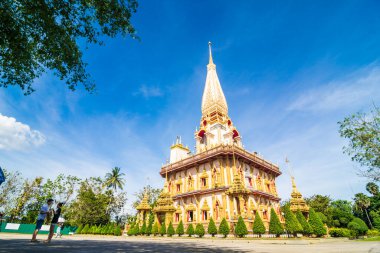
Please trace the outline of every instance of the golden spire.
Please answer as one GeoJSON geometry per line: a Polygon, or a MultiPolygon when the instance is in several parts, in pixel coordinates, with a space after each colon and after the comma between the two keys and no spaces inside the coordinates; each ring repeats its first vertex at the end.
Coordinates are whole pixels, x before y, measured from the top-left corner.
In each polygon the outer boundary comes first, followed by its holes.
{"type": "Polygon", "coordinates": [[[207,74],[204,91],[202,99],[202,113],[204,117],[209,113],[216,110],[225,115],[229,114],[228,113],[228,108],[226,100],[216,72],[216,65],[213,63],[211,47],[211,42],[209,42],[209,63],[207,66],[207,74]]]}

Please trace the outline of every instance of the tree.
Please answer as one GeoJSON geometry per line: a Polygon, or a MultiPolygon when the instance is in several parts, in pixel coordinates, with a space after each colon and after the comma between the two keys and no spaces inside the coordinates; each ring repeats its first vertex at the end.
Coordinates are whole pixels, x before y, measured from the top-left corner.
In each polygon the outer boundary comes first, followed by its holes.
{"type": "Polygon", "coordinates": [[[102,38],[107,36],[112,38],[121,35],[125,37],[129,34],[132,38],[136,38],[135,30],[131,23],[132,14],[136,12],[138,4],[136,0],[104,1],[77,0],[67,1],[53,1],[49,0],[33,1],[21,0],[23,1],[3,0],[1,5],[0,20],[0,33],[3,37],[0,41],[0,87],[16,86],[22,89],[26,95],[34,91],[32,84],[34,80],[42,75],[46,70],[50,70],[63,81],[64,79],[70,90],[75,90],[81,83],[87,91],[94,91],[95,85],[86,71],[86,64],[82,59],[82,51],[77,41],[84,41],[87,45],[92,44],[103,45],[102,38]]]}
{"type": "Polygon", "coordinates": [[[320,237],[324,235],[326,235],[326,230],[320,218],[315,212],[313,208],[310,208],[309,213],[309,223],[311,227],[312,231],[312,233],[318,237],[320,237]]]}
{"type": "Polygon", "coordinates": [[[200,223],[199,222],[196,226],[195,230],[195,234],[199,236],[201,238],[204,236],[205,232],[205,230],[202,224],[200,223]]]}
{"type": "Polygon", "coordinates": [[[161,236],[162,236],[166,234],[166,226],[164,221],[161,225],[160,230],[160,232],[159,232],[161,236]]]}
{"type": "Polygon", "coordinates": [[[105,184],[108,188],[112,188],[116,191],[118,188],[122,190],[124,185],[125,181],[122,177],[126,175],[125,174],[120,172],[121,169],[118,167],[114,167],[111,172],[106,174],[105,183],[105,184]]]}
{"type": "Polygon", "coordinates": [[[295,216],[290,209],[289,206],[284,206],[283,209],[285,221],[285,229],[288,234],[293,234],[295,237],[297,233],[302,232],[303,229],[295,216]]]}
{"type": "Polygon", "coordinates": [[[356,237],[361,235],[365,235],[367,233],[368,229],[368,228],[364,221],[359,218],[355,218],[348,224],[348,228],[353,231],[354,236],[356,237]]]}
{"type": "Polygon", "coordinates": [[[144,219],[143,223],[142,228],[141,226],[140,233],[141,235],[145,235],[146,233],[146,228],[147,230],[146,226],[146,222],[144,219]]]}
{"type": "Polygon", "coordinates": [[[349,145],[344,147],[344,152],[350,156],[352,160],[357,162],[361,165],[368,168],[361,170],[361,175],[379,183],[380,179],[380,109],[374,105],[370,114],[361,113],[357,113],[345,118],[344,120],[338,123],[340,127],[339,130],[341,137],[348,139],[349,145]]]}
{"type": "Polygon", "coordinates": [[[76,234],[80,234],[82,229],[83,229],[83,226],[81,225],[79,225],[75,231],[76,234]]]}
{"type": "Polygon", "coordinates": [[[140,234],[140,230],[141,230],[138,223],[137,221],[134,227],[134,232],[132,233],[136,236],[140,234]]]}
{"type": "Polygon", "coordinates": [[[193,234],[194,236],[194,228],[192,224],[189,224],[187,228],[186,232],[190,238],[193,234]]]}
{"type": "Polygon", "coordinates": [[[211,217],[209,222],[207,230],[208,234],[211,234],[213,238],[217,233],[217,228],[215,223],[212,217],[211,217]]]}
{"type": "Polygon", "coordinates": [[[305,198],[306,203],[312,208],[316,211],[314,212],[321,212],[325,214],[326,216],[326,213],[325,213],[328,209],[332,200],[331,199],[329,196],[318,195],[314,195],[309,198],[305,198]]]}
{"type": "Polygon", "coordinates": [[[81,234],[87,234],[90,228],[89,224],[86,224],[83,229],[82,228],[81,234]]]}
{"type": "Polygon", "coordinates": [[[372,182],[368,182],[370,183],[367,183],[366,188],[366,190],[374,196],[379,194],[379,187],[376,183],[372,182]]]}
{"type": "Polygon", "coordinates": [[[224,238],[226,238],[230,231],[230,229],[226,219],[224,217],[223,219],[219,226],[219,234],[225,235],[224,236],[224,238]]]}
{"type": "Polygon", "coordinates": [[[175,233],[174,226],[173,228],[172,222],[170,222],[167,230],[167,235],[170,237],[174,235],[175,233]]]}
{"type": "Polygon", "coordinates": [[[152,212],[150,212],[148,221],[148,225],[146,230],[146,234],[149,236],[151,233],[152,235],[152,228],[154,221],[154,217],[152,212]]]}
{"type": "Polygon", "coordinates": [[[305,235],[311,235],[312,233],[312,229],[310,225],[307,221],[305,217],[299,209],[296,213],[296,217],[299,222],[301,225],[303,229],[302,233],[305,235]]]}
{"type": "Polygon", "coordinates": [[[242,217],[240,216],[238,219],[237,226],[236,224],[235,231],[235,235],[236,235],[241,238],[248,234],[248,231],[246,226],[242,217]]]}
{"type": "Polygon", "coordinates": [[[282,234],[283,234],[284,230],[280,221],[274,209],[272,207],[271,209],[270,219],[269,226],[269,233],[271,234],[275,234],[277,238],[278,237],[282,234]]]}
{"type": "Polygon", "coordinates": [[[121,228],[118,226],[116,226],[114,230],[114,234],[113,235],[117,236],[121,236],[122,234],[121,228]]]}
{"type": "Polygon", "coordinates": [[[158,233],[158,224],[159,223],[155,222],[152,228],[152,233],[155,237],[158,233]]]}
{"type": "Polygon", "coordinates": [[[370,198],[364,194],[362,193],[357,193],[359,194],[355,194],[355,198],[354,199],[356,208],[364,212],[366,215],[367,220],[370,225],[371,229],[372,227],[371,221],[368,215],[368,211],[367,210],[370,205],[370,198]]]}
{"type": "Polygon", "coordinates": [[[176,229],[176,235],[177,233],[179,237],[184,234],[184,226],[182,220],[181,220],[178,225],[176,229]]]}
{"type": "Polygon", "coordinates": [[[348,223],[354,218],[354,217],[352,213],[352,206],[351,202],[344,200],[334,200],[336,201],[332,201],[328,211],[327,223],[329,227],[337,227],[346,228],[348,223]]]}
{"type": "Polygon", "coordinates": [[[261,238],[261,235],[265,233],[266,230],[262,220],[258,212],[256,212],[256,213],[253,225],[253,234],[258,234],[261,238]]]}
{"type": "Polygon", "coordinates": [[[11,211],[15,208],[16,200],[18,198],[19,194],[22,190],[22,181],[21,174],[17,171],[12,172],[5,169],[3,169],[4,175],[6,179],[5,182],[0,185],[0,212],[7,216],[10,215],[11,211]]]}

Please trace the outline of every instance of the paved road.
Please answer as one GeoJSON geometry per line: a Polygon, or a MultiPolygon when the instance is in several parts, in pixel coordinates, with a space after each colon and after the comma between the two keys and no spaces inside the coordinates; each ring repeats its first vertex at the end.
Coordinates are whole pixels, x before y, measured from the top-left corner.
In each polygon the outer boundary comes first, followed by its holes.
{"type": "Polygon", "coordinates": [[[302,253],[300,252],[317,253],[380,253],[380,242],[360,242],[340,240],[244,240],[200,239],[160,238],[146,238],[140,237],[136,238],[114,237],[66,237],[62,239],[55,239],[51,244],[37,243],[33,243],[29,242],[31,236],[11,234],[0,234],[0,253],[21,252],[36,253],[45,252],[64,253],[68,252],[79,253],[92,253],[99,252],[103,253],[112,252],[173,252],[184,253],[205,252],[209,253],[216,252],[242,252],[265,253],[279,252],[290,253],[302,253]]]}

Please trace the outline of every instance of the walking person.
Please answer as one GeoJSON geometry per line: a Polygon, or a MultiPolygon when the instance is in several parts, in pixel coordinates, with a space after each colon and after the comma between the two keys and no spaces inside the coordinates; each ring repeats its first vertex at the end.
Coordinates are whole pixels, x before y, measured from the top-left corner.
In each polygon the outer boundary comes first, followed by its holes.
{"type": "Polygon", "coordinates": [[[54,214],[53,218],[51,222],[50,229],[48,237],[48,239],[44,242],[49,243],[50,243],[52,238],[54,234],[54,230],[56,225],[57,225],[59,217],[60,217],[61,213],[61,209],[63,205],[63,203],[58,203],[57,206],[56,210],[54,210],[54,214]]]}
{"type": "Polygon", "coordinates": [[[37,218],[36,227],[32,237],[31,242],[38,242],[37,238],[36,240],[37,235],[43,224],[46,217],[50,210],[49,210],[54,201],[53,199],[48,199],[46,204],[45,204],[41,207],[40,212],[37,218]]]}

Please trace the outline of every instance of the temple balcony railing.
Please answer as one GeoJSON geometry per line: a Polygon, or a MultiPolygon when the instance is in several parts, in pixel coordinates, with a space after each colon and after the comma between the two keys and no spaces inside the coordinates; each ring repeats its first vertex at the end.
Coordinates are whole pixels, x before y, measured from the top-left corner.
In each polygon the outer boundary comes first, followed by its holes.
{"type": "Polygon", "coordinates": [[[278,176],[282,174],[278,166],[260,157],[256,154],[251,153],[242,148],[232,145],[221,144],[221,145],[212,148],[191,156],[179,161],[170,164],[166,164],[161,168],[160,175],[164,178],[166,173],[169,173],[179,171],[193,167],[194,165],[198,165],[214,159],[216,156],[235,155],[236,159],[242,159],[249,164],[251,164],[258,168],[267,172],[270,172],[278,176]]]}

